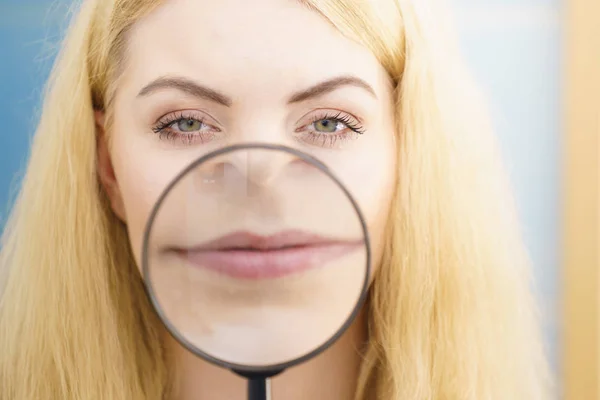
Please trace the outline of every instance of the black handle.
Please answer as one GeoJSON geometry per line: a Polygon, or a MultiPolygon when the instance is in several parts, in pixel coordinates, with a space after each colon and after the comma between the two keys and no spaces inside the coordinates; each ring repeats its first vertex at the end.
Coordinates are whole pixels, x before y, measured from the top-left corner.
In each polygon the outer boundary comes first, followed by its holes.
{"type": "Polygon", "coordinates": [[[248,379],[248,400],[270,400],[267,391],[267,378],[256,376],[258,377],[253,377],[248,379]]]}
{"type": "Polygon", "coordinates": [[[232,369],[232,372],[247,379],[248,385],[248,400],[271,400],[270,385],[270,378],[271,378],[283,372],[283,369],[267,370],[260,372],[251,372],[232,369]]]}

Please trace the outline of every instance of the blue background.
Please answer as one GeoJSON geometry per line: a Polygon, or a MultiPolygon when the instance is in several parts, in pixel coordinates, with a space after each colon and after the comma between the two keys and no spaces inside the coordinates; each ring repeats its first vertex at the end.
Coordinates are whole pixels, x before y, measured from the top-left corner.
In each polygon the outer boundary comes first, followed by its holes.
{"type": "MultiPolygon", "coordinates": [[[[463,50],[479,83],[489,95],[495,123],[514,185],[526,240],[535,266],[535,273],[546,318],[546,335],[553,364],[558,367],[560,352],[557,321],[560,294],[558,283],[560,241],[559,220],[561,116],[561,3],[557,0],[451,0],[456,23],[460,31],[463,50]]],[[[68,8],[68,1],[0,0],[0,227],[14,196],[28,153],[28,145],[39,113],[40,95],[57,49],[68,8]]]]}

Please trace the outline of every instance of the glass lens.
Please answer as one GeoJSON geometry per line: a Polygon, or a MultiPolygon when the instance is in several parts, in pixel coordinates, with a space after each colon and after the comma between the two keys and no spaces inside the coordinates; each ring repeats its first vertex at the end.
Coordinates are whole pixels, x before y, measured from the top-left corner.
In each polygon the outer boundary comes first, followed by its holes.
{"type": "Polygon", "coordinates": [[[206,157],[191,166],[171,184],[160,200],[149,223],[144,248],[144,276],[155,306],[171,333],[195,353],[228,365],[261,368],[289,363],[313,352],[332,339],[350,320],[357,308],[365,289],[368,272],[368,255],[366,234],[357,209],[346,191],[322,165],[298,154],[272,148],[249,147],[237,149],[206,157]]]}

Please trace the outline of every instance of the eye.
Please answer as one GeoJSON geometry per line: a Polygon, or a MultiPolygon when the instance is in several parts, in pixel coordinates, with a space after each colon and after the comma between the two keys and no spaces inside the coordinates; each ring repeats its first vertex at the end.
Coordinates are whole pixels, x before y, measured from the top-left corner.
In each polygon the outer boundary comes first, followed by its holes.
{"type": "Polygon", "coordinates": [[[305,126],[308,130],[317,134],[329,134],[340,133],[350,131],[359,134],[363,134],[364,130],[358,119],[344,112],[339,111],[334,113],[327,112],[318,114],[311,119],[311,123],[305,126]]]}
{"type": "Polygon", "coordinates": [[[179,130],[183,132],[191,132],[195,131],[200,130],[203,125],[203,122],[195,119],[189,118],[191,119],[183,119],[179,120],[176,124],[179,130]]]}
{"type": "Polygon", "coordinates": [[[337,129],[342,129],[346,126],[341,122],[334,119],[322,119],[318,121],[312,123],[316,131],[326,133],[332,133],[337,131],[337,129]]]}
{"type": "Polygon", "coordinates": [[[216,139],[218,133],[222,131],[218,128],[205,122],[207,117],[196,111],[183,111],[169,114],[161,118],[152,129],[161,139],[178,140],[187,144],[191,144],[200,141],[204,143],[216,139]]]}
{"type": "Polygon", "coordinates": [[[297,138],[308,144],[331,148],[338,147],[344,142],[356,138],[366,132],[365,131],[359,119],[347,113],[339,111],[331,112],[322,110],[309,119],[308,123],[296,130],[297,138]]]}

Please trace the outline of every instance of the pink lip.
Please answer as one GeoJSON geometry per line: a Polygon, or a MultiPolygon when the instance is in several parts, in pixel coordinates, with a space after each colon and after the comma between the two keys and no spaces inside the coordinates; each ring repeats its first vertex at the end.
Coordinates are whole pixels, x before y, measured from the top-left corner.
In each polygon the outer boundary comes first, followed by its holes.
{"type": "Polygon", "coordinates": [[[212,270],[238,279],[265,279],[282,277],[325,265],[327,262],[345,255],[359,247],[362,241],[358,240],[353,241],[335,240],[301,231],[286,231],[270,236],[262,236],[246,232],[236,232],[192,248],[184,249],[173,249],[177,254],[196,266],[212,270]]]}

